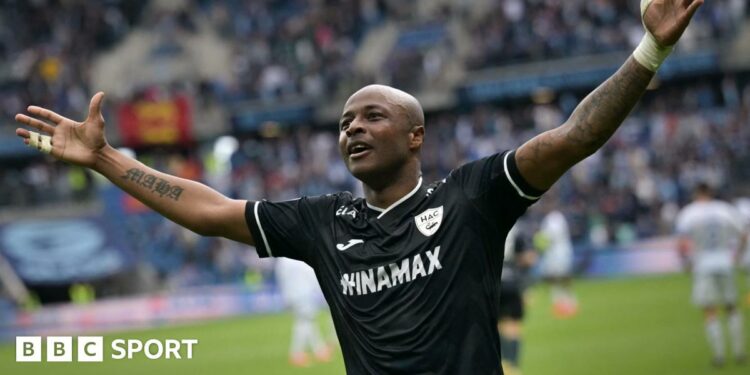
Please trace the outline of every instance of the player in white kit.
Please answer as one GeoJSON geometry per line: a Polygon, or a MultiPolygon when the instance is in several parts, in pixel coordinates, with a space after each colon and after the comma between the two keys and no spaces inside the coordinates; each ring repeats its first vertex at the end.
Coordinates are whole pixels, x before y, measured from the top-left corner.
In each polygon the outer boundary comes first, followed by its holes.
{"type": "Polygon", "coordinates": [[[289,363],[295,366],[304,367],[309,365],[311,361],[308,352],[312,354],[319,361],[326,362],[332,359],[332,349],[326,343],[316,323],[316,317],[322,308],[324,301],[318,281],[312,268],[305,263],[287,258],[279,257],[275,265],[276,278],[285,302],[292,312],[294,320],[289,351],[289,363]]]}
{"type": "Polygon", "coordinates": [[[694,201],[682,209],[677,217],[676,228],[679,236],[678,245],[680,253],[693,275],[693,286],[692,297],[695,304],[703,309],[706,335],[713,354],[712,363],[719,368],[725,361],[724,338],[719,313],[720,308],[724,306],[728,319],[728,328],[734,356],[738,363],[744,363],[746,359],[741,311],[737,307],[737,294],[733,269],[736,258],[744,247],[746,239],[746,221],[732,205],[714,198],[710,187],[705,184],[699,184],[694,191],[694,201]]]}
{"type": "Polygon", "coordinates": [[[556,317],[563,318],[574,316],[578,310],[578,303],[572,291],[571,285],[573,268],[573,248],[567,221],[560,211],[552,210],[543,218],[539,231],[535,236],[535,246],[544,252],[541,265],[541,273],[544,279],[550,283],[553,313],[556,317]]]}
{"type": "MultiPolygon", "coordinates": [[[[739,255],[740,263],[745,272],[746,276],[747,287],[748,291],[745,299],[748,306],[750,306],[750,241],[746,241],[746,245],[744,250],[744,254],[739,255]]],[[[736,207],[740,212],[748,225],[750,226],[750,198],[740,198],[735,201],[736,207]]],[[[750,227],[748,227],[747,231],[750,231],[750,227]]]]}

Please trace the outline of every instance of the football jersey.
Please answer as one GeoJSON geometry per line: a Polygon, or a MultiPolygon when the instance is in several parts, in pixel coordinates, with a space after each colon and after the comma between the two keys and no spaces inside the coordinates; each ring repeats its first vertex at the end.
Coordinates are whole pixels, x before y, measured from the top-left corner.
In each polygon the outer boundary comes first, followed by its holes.
{"type": "Polygon", "coordinates": [[[740,236],[746,225],[742,215],[728,203],[717,200],[699,201],[688,204],[679,213],[676,220],[676,227],[678,234],[688,237],[692,241],[693,247],[693,267],[696,272],[722,272],[731,270],[733,253],[739,245],[740,236]]]}
{"type": "Polygon", "coordinates": [[[546,242],[540,267],[541,274],[545,277],[567,277],[572,273],[573,261],[573,249],[567,222],[564,216],[561,212],[554,210],[545,215],[540,225],[540,233],[546,242]]]}
{"type": "Polygon", "coordinates": [[[545,259],[557,261],[571,258],[573,254],[573,248],[566,218],[560,211],[553,210],[544,217],[540,225],[540,230],[545,236],[549,244],[545,251],[545,259]]]}
{"type": "Polygon", "coordinates": [[[505,236],[516,220],[540,195],[521,178],[515,163],[514,152],[506,152],[468,163],[452,171],[447,178],[429,185],[420,182],[408,194],[386,209],[375,207],[347,192],[274,203],[266,201],[247,202],[246,218],[260,256],[288,257],[304,261],[313,267],[331,311],[343,353],[347,374],[501,374],[499,337],[496,326],[498,298],[505,236]]]}

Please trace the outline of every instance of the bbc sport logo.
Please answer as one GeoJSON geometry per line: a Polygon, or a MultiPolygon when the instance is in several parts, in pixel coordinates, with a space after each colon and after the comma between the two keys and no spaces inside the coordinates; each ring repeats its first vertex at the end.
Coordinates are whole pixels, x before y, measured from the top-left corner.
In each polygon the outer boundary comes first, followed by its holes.
{"type": "MultiPolygon", "coordinates": [[[[140,353],[149,360],[166,359],[193,359],[193,347],[198,344],[198,339],[167,339],[163,340],[151,339],[146,340],[130,339],[115,339],[110,344],[110,353],[109,358],[116,360],[132,359],[140,353]]],[[[16,341],[16,362],[44,362],[43,357],[46,357],[46,362],[73,362],[74,347],[72,336],[48,336],[45,343],[46,353],[43,348],[43,338],[39,336],[17,336],[16,341]]],[[[100,336],[80,336],[76,338],[77,349],[75,361],[80,362],[103,362],[105,358],[105,347],[104,338],[100,336]]]]}

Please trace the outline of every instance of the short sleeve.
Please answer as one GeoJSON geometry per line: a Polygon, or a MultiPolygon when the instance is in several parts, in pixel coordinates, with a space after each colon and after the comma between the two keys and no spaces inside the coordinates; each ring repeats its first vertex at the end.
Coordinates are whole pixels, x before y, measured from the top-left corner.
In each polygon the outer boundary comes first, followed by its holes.
{"type": "Polygon", "coordinates": [[[528,207],[539,199],[544,192],[531,187],[520,174],[515,161],[515,150],[492,155],[466,164],[453,171],[450,176],[460,187],[469,199],[485,218],[498,222],[509,227],[525,212],[528,207]]]}
{"type": "Polygon", "coordinates": [[[335,203],[335,197],[331,195],[313,197],[304,197],[299,199],[279,202],[259,201],[248,201],[245,211],[246,221],[254,239],[258,253],[260,257],[286,257],[308,262],[315,246],[318,229],[329,222],[332,215],[326,215],[331,209],[335,203]]]}

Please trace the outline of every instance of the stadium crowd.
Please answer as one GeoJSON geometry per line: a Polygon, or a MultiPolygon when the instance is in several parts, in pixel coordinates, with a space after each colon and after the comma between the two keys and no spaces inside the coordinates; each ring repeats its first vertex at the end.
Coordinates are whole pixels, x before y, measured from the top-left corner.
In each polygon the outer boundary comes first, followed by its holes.
{"type": "MultiPolygon", "coordinates": [[[[199,32],[196,25],[206,20],[217,33],[232,46],[232,83],[194,81],[198,95],[208,95],[222,103],[256,99],[273,102],[300,97],[331,101],[340,86],[369,79],[354,70],[353,62],[366,35],[387,18],[398,22],[407,42],[397,42],[382,66],[385,76],[396,86],[419,88],[419,77],[435,77],[456,45],[448,24],[457,20],[474,46],[461,63],[469,70],[576,55],[631,50],[640,38],[636,3],[621,1],[504,0],[464,1],[428,13],[399,10],[403,2],[386,0],[332,1],[185,1],[184,9],[144,15],[150,1],[85,2],[81,1],[16,1],[0,9],[0,115],[8,121],[28,103],[46,106],[71,116],[87,111],[92,62],[139,26],[162,32],[199,32]],[[470,12],[475,2],[484,4],[482,13],[470,12]]],[[[637,238],[671,232],[674,216],[696,180],[710,180],[717,186],[726,186],[732,173],[730,160],[745,159],[750,148],[750,84],[729,76],[721,82],[694,82],[688,87],[666,88],[651,96],[606,147],[567,174],[553,194],[569,217],[575,241],[587,243],[593,233],[604,234],[604,243],[626,243],[637,238]]],[[[229,174],[222,175],[213,169],[213,140],[204,140],[195,151],[139,150],[139,155],[172,174],[186,160],[193,166],[191,174],[238,198],[277,200],[360,188],[339,159],[335,127],[320,128],[310,124],[297,124],[272,138],[236,133],[240,145],[230,158],[229,174]]],[[[427,141],[423,153],[423,170],[428,181],[444,177],[455,166],[498,150],[516,147],[535,134],[562,123],[580,98],[564,92],[555,101],[515,105],[489,104],[475,108],[428,113],[427,141]]],[[[175,278],[174,285],[230,281],[243,277],[242,266],[252,263],[235,244],[196,237],[171,224],[133,223],[135,241],[163,277],[175,278]]],[[[27,164],[11,164],[0,170],[0,208],[96,199],[94,178],[87,172],[58,163],[50,164],[40,160],[27,164]]],[[[699,14],[680,48],[688,49],[708,40],[716,41],[732,34],[747,9],[744,0],[720,0],[699,14]]],[[[416,1],[409,10],[420,8],[416,1]]]]}
{"type": "MultiPolygon", "coordinates": [[[[385,0],[331,1],[217,1],[185,0],[180,7],[144,12],[154,1],[116,1],[98,2],[41,0],[37,1],[12,1],[0,9],[0,99],[0,117],[10,118],[28,102],[50,107],[64,113],[83,113],[87,108],[91,69],[96,57],[112,48],[134,30],[142,28],[159,35],[202,32],[204,22],[232,46],[231,82],[209,81],[193,82],[199,94],[211,95],[226,101],[254,99],[278,100],[303,97],[322,100],[337,92],[338,86],[351,87],[352,81],[365,82],[374,78],[356,70],[353,62],[366,35],[386,19],[398,21],[401,36],[381,68],[383,77],[402,87],[412,87],[413,77],[435,78],[460,39],[449,25],[457,20],[468,39],[463,42],[474,46],[466,56],[465,66],[472,70],[507,64],[578,55],[631,50],[640,38],[640,26],[637,22],[636,3],[617,0],[588,1],[532,0],[478,0],[447,3],[432,12],[416,12],[423,0],[404,7],[403,2],[385,0]]],[[[680,47],[689,48],[707,40],[720,40],[733,34],[747,9],[744,0],[720,0],[700,13],[680,47]]],[[[165,42],[154,54],[170,52],[171,45],[165,42]]]]}
{"type": "MultiPolygon", "coordinates": [[[[474,53],[468,62],[472,69],[531,61],[632,50],[638,45],[643,34],[642,27],[637,16],[639,11],[638,2],[617,0],[594,1],[520,0],[492,1],[493,6],[469,25],[474,53]]],[[[730,35],[736,31],[745,14],[746,2],[741,0],[721,0],[699,12],[679,44],[681,49],[694,49],[703,43],[730,35]]]]}

